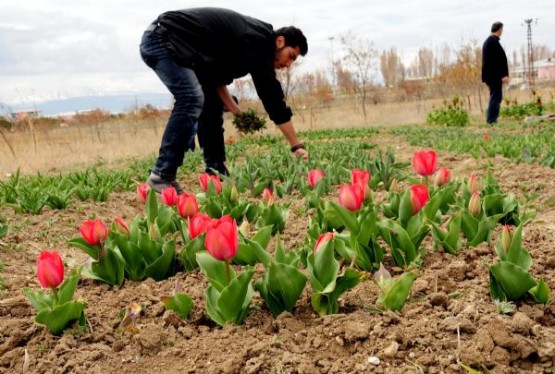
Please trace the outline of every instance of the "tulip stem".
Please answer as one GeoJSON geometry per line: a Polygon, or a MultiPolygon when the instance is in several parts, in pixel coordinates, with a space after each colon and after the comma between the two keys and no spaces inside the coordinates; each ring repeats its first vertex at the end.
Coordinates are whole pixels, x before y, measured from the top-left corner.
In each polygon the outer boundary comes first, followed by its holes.
{"type": "Polygon", "coordinates": [[[227,284],[229,284],[231,280],[230,269],[230,265],[228,260],[226,260],[225,263],[226,274],[227,284]]]}
{"type": "Polygon", "coordinates": [[[52,287],[51,290],[54,302],[53,301],[53,306],[57,306],[59,298],[58,295],[58,289],[54,287],[52,287]]]}

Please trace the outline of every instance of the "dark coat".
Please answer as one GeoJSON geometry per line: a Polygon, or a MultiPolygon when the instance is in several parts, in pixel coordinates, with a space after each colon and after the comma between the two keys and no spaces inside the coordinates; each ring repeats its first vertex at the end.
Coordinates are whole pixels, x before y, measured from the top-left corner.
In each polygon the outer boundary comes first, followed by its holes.
{"type": "Polygon", "coordinates": [[[230,84],[234,79],[250,74],[257,92],[271,120],[278,124],[283,124],[291,119],[292,111],[286,104],[284,94],[280,83],[277,79],[273,63],[275,55],[276,37],[272,25],[227,9],[213,8],[194,8],[162,13],[157,20],[166,40],[166,46],[178,64],[194,69],[200,82],[205,87],[230,84]]]}
{"type": "Polygon", "coordinates": [[[499,37],[491,34],[484,42],[482,50],[482,81],[488,85],[500,83],[503,77],[509,76],[508,61],[505,53],[499,41],[499,37]]]}

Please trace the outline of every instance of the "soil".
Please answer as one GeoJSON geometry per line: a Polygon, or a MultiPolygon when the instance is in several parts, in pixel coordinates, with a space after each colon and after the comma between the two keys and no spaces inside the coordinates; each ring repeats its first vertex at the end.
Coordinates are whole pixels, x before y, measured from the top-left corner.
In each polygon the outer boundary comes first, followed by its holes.
{"type": "MultiPolygon", "coordinates": [[[[0,260],[5,266],[0,274],[7,283],[0,300],[0,372],[13,373],[360,373],[426,372],[431,373],[464,373],[463,364],[485,372],[500,373],[551,373],[555,371],[555,305],[541,306],[527,296],[515,303],[515,311],[508,315],[499,314],[489,296],[487,263],[494,262],[494,250],[485,243],[454,256],[433,250],[430,241],[426,242],[428,253],[413,287],[411,298],[400,313],[377,313],[374,305],[379,293],[377,286],[368,279],[342,296],[339,314],[320,317],[311,310],[308,287],[292,312],[274,318],[257,295],[252,302],[253,308],[242,326],[218,327],[205,316],[204,293],[207,282],[200,272],[182,272],[164,281],[125,282],[121,288],[108,286],[85,278],[80,280],[75,296],[87,300],[88,328],[68,330],[58,338],[33,321],[35,311],[20,291],[24,287],[39,289],[35,274],[35,261],[40,250],[57,248],[70,268],[87,259],[82,252],[67,245],[67,239],[78,237],[77,227],[85,219],[96,215],[108,223],[116,215],[128,221],[143,213],[143,206],[132,192],[112,194],[106,203],[75,202],[63,211],[46,210],[40,215],[17,215],[6,208],[1,214],[7,218],[11,233],[0,241],[0,260]],[[195,306],[189,319],[184,320],[174,313],[166,311],[159,299],[173,290],[176,284],[194,300],[195,306]],[[120,329],[125,307],[137,302],[142,308],[136,332],[120,329]]],[[[515,193],[522,203],[535,194],[528,204],[538,215],[526,228],[523,242],[533,258],[531,272],[535,278],[544,277],[551,289],[555,289],[555,217],[554,200],[555,170],[533,165],[515,165],[496,157],[494,174],[504,191],[515,193]]],[[[440,165],[451,168],[455,177],[466,177],[473,171],[484,174],[484,165],[493,160],[477,160],[440,151],[440,165]]],[[[306,217],[296,215],[303,201],[293,202],[288,225],[282,237],[289,249],[304,241],[307,226],[306,217]]],[[[395,154],[399,160],[409,160],[413,148],[400,143],[395,154]]],[[[181,181],[185,190],[198,190],[197,182],[192,178],[181,181]]],[[[387,256],[385,265],[397,275],[402,271],[393,267],[391,258],[387,256]]]]}

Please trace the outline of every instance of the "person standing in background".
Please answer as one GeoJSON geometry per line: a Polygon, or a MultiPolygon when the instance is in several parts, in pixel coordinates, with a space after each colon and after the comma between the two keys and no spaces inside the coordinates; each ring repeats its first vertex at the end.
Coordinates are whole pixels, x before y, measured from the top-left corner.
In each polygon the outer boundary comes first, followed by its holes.
{"type": "Polygon", "coordinates": [[[488,124],[492,125],[496,123],[498,118],[502,99],[502,84],[510,82],[508,66],[508,61],[505,52],[500,43],[500,37],[503,31],[503,23],[499,22],[494,22],[491,27],[491,34],[484,42],[482,50],[482,82],[486,83],[489,88],[490,96],[487,112],[486,120],[488,124]]]}

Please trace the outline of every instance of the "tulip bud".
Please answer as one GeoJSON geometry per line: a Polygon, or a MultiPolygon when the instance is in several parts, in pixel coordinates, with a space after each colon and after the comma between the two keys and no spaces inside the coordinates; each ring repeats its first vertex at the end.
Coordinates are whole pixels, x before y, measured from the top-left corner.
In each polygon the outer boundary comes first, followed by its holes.
{"type": "Polygon", "coordinates": [[[318,238],[314,248],[314,252],[315,254],[328,242],[334,239],[334,234],[331,232],[325,232],[327,233],[322,233],[318,238]]]}
{"type": "Polygon", "coordinates": [[[511,230],[509,225],[505,225],[502,234],[502,248],[505,253],[509,252],[512,240],[512,235],[511,230]]]}
{"type": "Polygon", "coordinates": [[[380,263],[380,265],[379,270],[374,273],[373,277],[376,282],[380,287],[384,285],[384,282],[391,279],[392,277],[390,273],[383,265],[383,263],[380,263]]]}
{"type": "Polygon", "coordinates": [[[397,193],[401,192],[399,185],[398,187],[398,182],[396,178],[393,178],[392,180],[389,188],[389,192],[392,192],[397,193]]]}
{"type": "Polygon", "coordinates": [[[36,274],[40,284],[44,288],[56,288],[63,282],[64,276],[64,265],[58,252],[54,251],[51,252],[47,251],[42,251],[37,259],[37,267],[36,274]]]}
{"type": "Polygon", "coordinates": [[[191,240],[202,234],[206,232],[210,223],[210,218],[208,215],[201,213],[197,213],[192,217],[187,218],[189,233],[189,239],[191,240]]]}
{"type": "Polygon", "coordinates": [[[429,200],[429,193],[427,187],[423,183],[418,185],[412,185],[410,190],[413,213],[414,214],[418,213],[429,200]]]}
{"type": "Polygon", "coordinates": [[[161,195],[162,200],[165,205],[169,206],[173,206],[177,205],[178,201],[178,197],[176,189],[172,186],[170,186],[162,190],[161,195]]]}
{"type": "Polygon", "coordinates": [[[478,192],[480,192],[482,188],[478,179],[477,175],[474,173],[472,173],[469,178],[468,183],[468,187],[471,193],[478,192]]]}
{"type": "Polygon", "coordinates": [[[443,167],[439,169],[438,170],[435,175],[435,185],[439,187],[444,185],[448,183],[450,179],[451,174],[450,170],[444,167],[443,167]]]}
{"type": "Polygon", "coordinates": [[[137,194],[139,201],[144,202],[142,203],[146,202],[149,187],[146,183],[142,183],[137,186],[137,194]]]}
{"type": "Polygon", "coordinates": [[[351,211],[358,211],[362,206],[364,196],[364,192],[359,184],[353,184],[349,185],[345,184],[340,186],[339,196],[339,200],[340,204],[346,208],[351,211]]]}
{"type": "Polygon", "coordinates": [[[191,217],[198,212],[198,206],[196,198],[194,194],[185,193],[178,196],[177,206],[179,214],[183,218],[191,217]]]}
{"type": "Polygon", "coordinates": [[[108,235],[108,230],[100,218],[95,220],[86,220],[79,228],[80,233],[83,239],[90,245],[96,246],[105,241],[108,235]]]}
{"type": "Polygon", "coordinates": [[[483,138],[485,141],[489,141],[490,138],[488,134],[484,134],[483,138]]]}
{"type": "Polygon", "coordinates": [[[469,203],[468,209],[471,214],[476,217],[480,215],[481,209],[481,204],[480,193],[478,192],[474,192],[471,197],[469,203]]]}
{"type": "Polygon", "coordinates": [[[204,173],[199,176],[199,182],[204,192],[208,192],[208,187],[210,183],[213,183],[215,190],[216,194],[218,194],[221,192],[222,188],[221,182],[218,176],[209,174],[208,173],[204,173]]]}
{"type": "Polygon", "coordinates": [[[314,169],[314,170],[309,171],[308,176],[308,180],[309,184],[313,189],[319,181],[324,178],[324,174],[322,170],[318,169],[314,169]]]}
{"type": "Polygon", "coordinates": [[[230,192],[230,201],[235,204],[236,203],[239,201],[239,194],[235,185],[233,185],[230,192]]]}
{"type": "Polygon", "coordinates": [[[437,160],[437,154],[434,150],[425,151],[415,152],[413,156],[412,165],[415,170],[419,175],[424,176],[429,176],[433,174],[436,170],[437,160]]]}
{"type": "Polygon", "coordinates": [[[238,232],[235,220],[220,220],[215,227],[209,228],[206,234],[205,241],[205,246],[208,252],[215,258],[221,261],[228,261],[234,257],[237,252],[239,243],[238,242],[238,232]]]}
{"type": "Polygon", "coordinates": [[[123,235],[128,236],[130,235],[130,230],[128,226],[123,219],[119,217],[115,217],[113,222],[113,226],[115,230],[116,231],[123,235]]]}
{"type": "Polygon", "coordinates": [[[262,196],[262,200],[266,202],[269,206],[270,205],[275,203],[275,198],[272,192],[273,191],[268,188],[265,188],[263,191],[262,196]]]}

